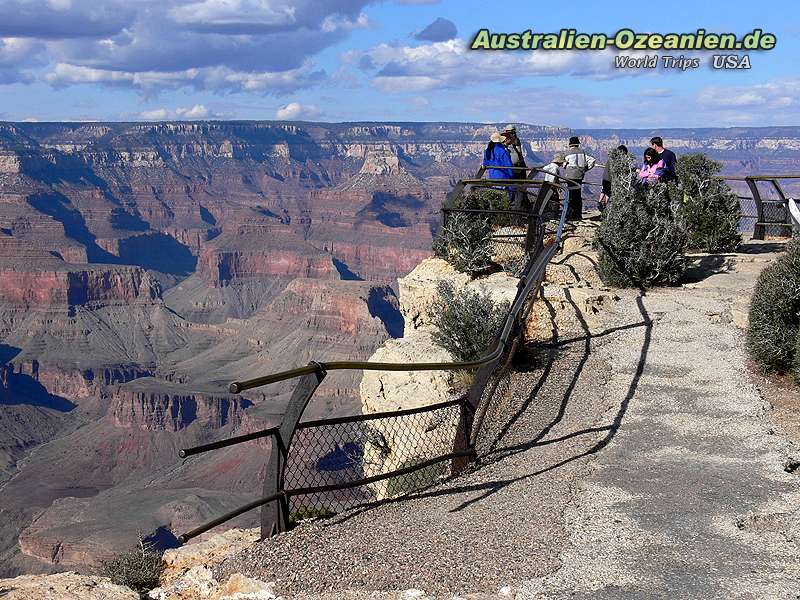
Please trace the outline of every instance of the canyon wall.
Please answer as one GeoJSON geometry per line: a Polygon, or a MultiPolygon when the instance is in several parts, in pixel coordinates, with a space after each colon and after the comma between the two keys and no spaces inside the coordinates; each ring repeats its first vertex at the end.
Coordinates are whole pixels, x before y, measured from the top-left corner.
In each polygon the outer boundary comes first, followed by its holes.
{"type": "MultiPolygon", "coordinates": [[[[193,526],[258,495],[269,443],[263,440],[178,463],[178,449],[265,427],[279,421],[294,383],[284,382],[236,396],[226,393],[229,382],[306,364],[311,360],[366,359],[382,346],[401,348],[409,342],[391,342],[391,338],[421,336],[427,320],[422,296],[409,296],[410,289],[425,290],[425,277],[401,279],[428,259],[442,201],[456,179],[474,173],[494,124],[430,123],[351,123],[329,124],[242,121],[175,123],[0,123],[0,574],[91,565],[132,543],[139,530],[149,534],[193,526]]],[[[580,130],[587,149],[602,158],[606,149],[623,142],[636,149],[660,132],[675,151],[706,151],[723,161],[729,173],[786,171],[800,156],[800,131],[796,128],[743,128],[724,130],[580,130]]],[[[392,400],[362,402],[360,372],[332,372],[315,396],[306,416],[316,418],[393,407],[392,400]]],[[[530,164],[542,164],[574,133],[569,129],[521,124],[518,128],[530,164]]]]}

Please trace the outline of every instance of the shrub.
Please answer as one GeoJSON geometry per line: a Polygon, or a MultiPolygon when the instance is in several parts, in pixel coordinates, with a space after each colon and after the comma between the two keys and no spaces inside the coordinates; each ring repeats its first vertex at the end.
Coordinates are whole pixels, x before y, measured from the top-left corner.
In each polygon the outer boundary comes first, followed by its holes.
{"type": "Polygon", "coordinates": [[[447,350],[459,361],[472,361],[484,355],[496,337],[504,322],[510,307],[508,302],[495,303],[487,291],[477,292],[466,288],[457,294],[450,282],[442,281],[437,288],[438,296],[432,308],[433,322],[436,328],[432,336],[434,343],[447,350]]]}
{"type": "Polygon", "coordinates": [[[488,188],[472,188],[467,192],[461,194],[454,199],[451,208],[490,210],[511,210],[511,201],[507,191],[498,189],[488,188]]]}
{"type": "Polygon", "coordinates": [[[796,375],[800,375],[800,357],[797,353],[800,331],[800,240],[796,239],[789,243],[786,254],[762,271],[755,286],[750,306],[747,336],[747,345],[750,355],[764,372],[786,372],[794,367],[796,375]]]}
{"type": "Polygon", "coordinates": [[[674,192],[675,197],[683,197],[682,209],[688,235],[688,244],[690,248],[711,252],[733,251],[742,240],[739,232],[740,206],[738,198],[725,181],[713,178],[721,171],[722,165],[700,153],[680,156],[676,168],[679,184],[674,192]]]}
{"type": "Polygon", "coordinates": [[[130,550],[122,553],[101,565],[101,575],[110,578],[113,583],[129,587],[145,598],[148,592],[158,586],[160,577],[163,571],[162,552],[152,543],[140,536],[137,546],[130,550]]]}
{"type": "Polygon", "coordinates": [[[327,507],[313,507],[301,506],[290,513],[289,520],[290,527],[296,526],[299,522],[307,519],[328,518],[334,515],[334,512],[327,507]]]}
{"type": "Polygon", "coordinates": [[[456,270],[466,273],[472,273],[488,268],[492,263],[491,224],[489,218],[478,215],[463,213],[452,213],[441,227],[433,244],[433,250],[435,255],[448,261],[456,270]]]}
{"type": "Polygon", "coordinates": [[[647,185],[639,182],[631,156],[613,150],[608,157],[612,178],[612,199],[596,235],[596,241],[600,248],[599,273],[607,284],[620,287],[676,284],[686,269],[685,249],[687,240],[685,226],[678,207],[670,198],[666,184],[647,185]]]}

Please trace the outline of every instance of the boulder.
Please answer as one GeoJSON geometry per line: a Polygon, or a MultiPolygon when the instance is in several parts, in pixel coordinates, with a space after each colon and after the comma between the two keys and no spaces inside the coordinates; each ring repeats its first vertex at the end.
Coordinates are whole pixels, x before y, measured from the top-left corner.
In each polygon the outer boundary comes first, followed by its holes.
{"type": "Polygon", "coordinates": [[[437,287],[440,281],[450,281],[455,289],[460,289],[470,281],[469,275],[457,272],[447,261],[439,258],[434,257],[424,260],[407,275],[398,279],[399,299],[399,307],[405,321],[405,327],[407,331],[431,326],[432,319],[429,310],[437,295],[437,287]]]}
{"type": "Polygon", "coordinates": [[[163,555],[164,569],[160,582],[162,586],[167,586],[181,577],[194,567],[200,565],[210,568],[214,567],[231,555],[243,549],[253,546],[260,538],[260,531],[257,527],[252,529],[231,529],[196,543],[189,544],[180,548],[167,550],[163,555]]]}
{"type": "Polygon", "coordinates": [[[220,583],[214,577],[211,569],[203,565],[196,565],[170,584],[150,591],[148,597],[154,600],[280,600],[274,590],[274,584],[247,577],[237,573],[230,576],[226,582],[220,583]]]}
{"type": "Polygon", "coordinates": [[[469,275],[457,272],[447,261],[437,258],[428,258],[421,263],[405,277],[398,279],[400,313],[404,316],[406,331],[432,327],[431,307],[437,296],[438,284],[443,281],[449,281],[457,291],[466,288],[473,290],[486,290],[495,302],[507,301],[511,304],[516,296],[519,279],[501,271],[479,279],[472,280],[469,275]]]}
{"type": "Polygon", "coordinates": [[[138,600],[140,595],[129,588],[111,583],[110,579],[104,577],[80,575],[74,572],[66,572],[50,575],[26,575],[10,579],[0,579],[0,596],[5,600],[138,600]]]}

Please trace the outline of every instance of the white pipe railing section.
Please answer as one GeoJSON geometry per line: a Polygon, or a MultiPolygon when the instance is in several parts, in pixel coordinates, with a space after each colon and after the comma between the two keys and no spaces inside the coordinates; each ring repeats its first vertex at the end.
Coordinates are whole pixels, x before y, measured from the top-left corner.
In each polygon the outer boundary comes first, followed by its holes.
{"type": "Polygon", "coordinates": [[[789,209],[790,214],[792,218],[793,224],[795,228],[800,228],[800,206],[798,206],[797,200],[788,197],[787,202],[789,209]]]}

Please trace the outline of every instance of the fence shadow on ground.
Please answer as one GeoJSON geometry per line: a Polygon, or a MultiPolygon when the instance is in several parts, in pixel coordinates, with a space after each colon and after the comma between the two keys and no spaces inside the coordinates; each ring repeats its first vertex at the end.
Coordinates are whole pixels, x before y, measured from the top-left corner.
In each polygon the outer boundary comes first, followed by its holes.
{"type": "Polygon", "coordinates": [[[612,442],[622,424],[630,403],[637,391],[640,379],[645,369],[652,336],[653,323],[645,306],[645,294],[641,292],[636,299],[637,306],[642,317],[641,321],[604,330],[595,334],[590,331],[588,324],[574,301],[569,298],[578,316],[585,335],[564,339],[558,339],[558,330],[552,306],[548,307],[554,334],[552,342],[546,346],[548,356],[540,376],[526,399],[503,425],[487,451],[479,456],[479,461],[469,468],[470,473],[535,448],[567,441],[585,435],[603,433],[603,437],[592,444],[585,450],[538,470],[516,477],[473,484],[452,485],[457,478],[464,478],[463,474],[449,478],[429,487],[398,498],[389,499],[355,508],[328,521],[331,526],[341,523],[377,506],[411,501],[417,499],[478,493],[478,496],[465,501],[450,511],[457,512],[483,501],[510,485],[556,470],[601,451],[612,442]],[[613,419],[606,425],[578,430],[556,438],[544,439],[563,418],[583,369],[591,353],[591,344],[594,340],[617,332],[644,327],[645,332],[636,368],[625,395],[621,399],[613,419]],[[561,346],[583,341],[582,355],[561,399],[556,413],[544,427],[531,439],[521,443],[502,446],[502,440],[532,405],[554,366],[561,346]]]}

